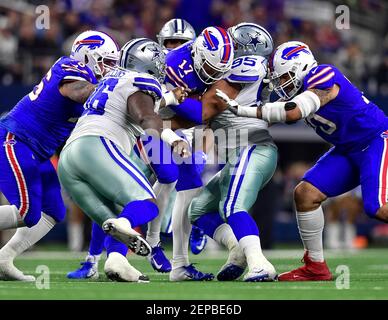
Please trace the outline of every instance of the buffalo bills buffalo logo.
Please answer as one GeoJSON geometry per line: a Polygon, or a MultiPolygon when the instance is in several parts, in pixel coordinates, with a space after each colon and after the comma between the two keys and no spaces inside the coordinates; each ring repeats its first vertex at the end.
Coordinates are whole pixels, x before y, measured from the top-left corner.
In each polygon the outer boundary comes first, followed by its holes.
{"type": "Polygon", "coordinates": [[[104,44],[105,40],[101,37],[97,35],[94,35],[78,41],[77,41],[75,45],[77,46],[77,48],[74,52],[78,52],[81,48],[86,46],[87,48],[92,50],[100,47],[104,44]]]}
{"type": "Polygon", "coordinates": [[[204,46],[208,48],[210,51],[214,51],[218,50],[219,41],[216,36],[213,35],[210,30],[205,30],[203,35],[204,37],[204,46]]]}
{"type": "Polygon", "coordinates": [[[300,52],[304,52],[308,54],[310,54],[306,46],[302,45],[299,46],[291,47],[286,48],[282,53],[282,55],[281,57],[286,60],[290,60],[298,56],[299,56],[300,52]]]}

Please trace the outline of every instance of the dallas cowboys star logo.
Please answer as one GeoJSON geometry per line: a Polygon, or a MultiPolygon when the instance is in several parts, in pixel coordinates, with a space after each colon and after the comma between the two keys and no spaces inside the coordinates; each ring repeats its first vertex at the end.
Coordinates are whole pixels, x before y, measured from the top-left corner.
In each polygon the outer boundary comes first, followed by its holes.
{"type": "Polygon", "coordinates": [[[157,47],[155,46],[151,49],[150,49],[153,53],[152,61],[153,60],[154,60],[159,57],[161,53],[157,47]]]}
{"type": "Polygon", "coordinates": [[[255,50],[257,49],[256,46],[260,44],[263,44],[263,42],[259,40],[259,34],[257,33],[253,38],[253,36],[249,34],[250,40],[247,44],[248,45],[252,44],[255,50]]]}

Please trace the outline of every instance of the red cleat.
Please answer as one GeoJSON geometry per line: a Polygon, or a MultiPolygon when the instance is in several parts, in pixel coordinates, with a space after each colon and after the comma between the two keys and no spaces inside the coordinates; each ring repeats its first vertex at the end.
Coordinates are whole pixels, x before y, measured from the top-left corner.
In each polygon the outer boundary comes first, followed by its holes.
{"type": "Polygon", "coordinates": [[[311,260],[308,256],[308,252],[306,251],[302,260],[305,265],[301,267],[291,271],[283,273],[278,276],[278,281],[330,281],[334,279],[325,261],[321,262],[315,262],[311,260]]]}

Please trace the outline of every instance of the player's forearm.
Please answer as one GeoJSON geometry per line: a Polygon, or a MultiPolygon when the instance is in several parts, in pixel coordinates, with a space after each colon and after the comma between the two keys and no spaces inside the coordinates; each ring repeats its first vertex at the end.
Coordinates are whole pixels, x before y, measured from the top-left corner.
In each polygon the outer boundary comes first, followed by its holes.
{"type": "Polygon", "coordinates": [[[65,97],[66,97],[76,102],[80,103],[84,103],[97,86],[87,81],[73,81],[71,82],[66,82],[61,85],[59,89],[61,94],[65,97]]]}
{"type": "Polygon", "coordinates": [[[202,102],[198,100],[190,98],[187,98],[185,101],[178,105],[170,107],[178,116],[196,124],[201,124],[203,123],[202,114],[202,102]]]}

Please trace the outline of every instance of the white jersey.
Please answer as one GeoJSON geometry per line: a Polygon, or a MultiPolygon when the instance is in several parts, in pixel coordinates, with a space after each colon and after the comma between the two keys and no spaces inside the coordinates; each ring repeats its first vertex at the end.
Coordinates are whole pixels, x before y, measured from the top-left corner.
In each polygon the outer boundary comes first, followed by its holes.
{"type": "MultiPolygon", "coordinates": [[[[249,144],[264,144],[262,143],[274,144],[273,140],[268,131],[268,123],[260,119],[243,117],[238,117],[229,110],[225,110],[210,121],[210,126],[214,131],[218,129],[229,130],[227,134],[228,140],[223,139],[219,139],[218,146],[224,148],[232,148],[236,147],[242,143],[249,142],[249,144]]],[[[231,83],[237,83],[243,87],[235,99],[241,106],[255,106],[260,99],[262,85],[262,81],[266,75],[267,71],[267,61],[264,57],[251,55],[252,56],[245,56],[235,59],[233,63],[232,68],[227,74],[224,79],[231,83]]]]}
{"type": "Polygon", "coordinates": [[[100,81],[98,86],[85,103],[85,110],[83,114],[66,143],[66,146],[76,139],[83,136],[101,136],[109,139],[129,154],[136,142],[137,137],[144,133],[143,129],[131,118],[127,111],[127,99],[133,94],[138,91],[142,91],[152,96],[157,102],[162,96],[162,89],[159,83],[155,78],[148,74],[125,70],[116,69],[109,73],[100,81]]]}

